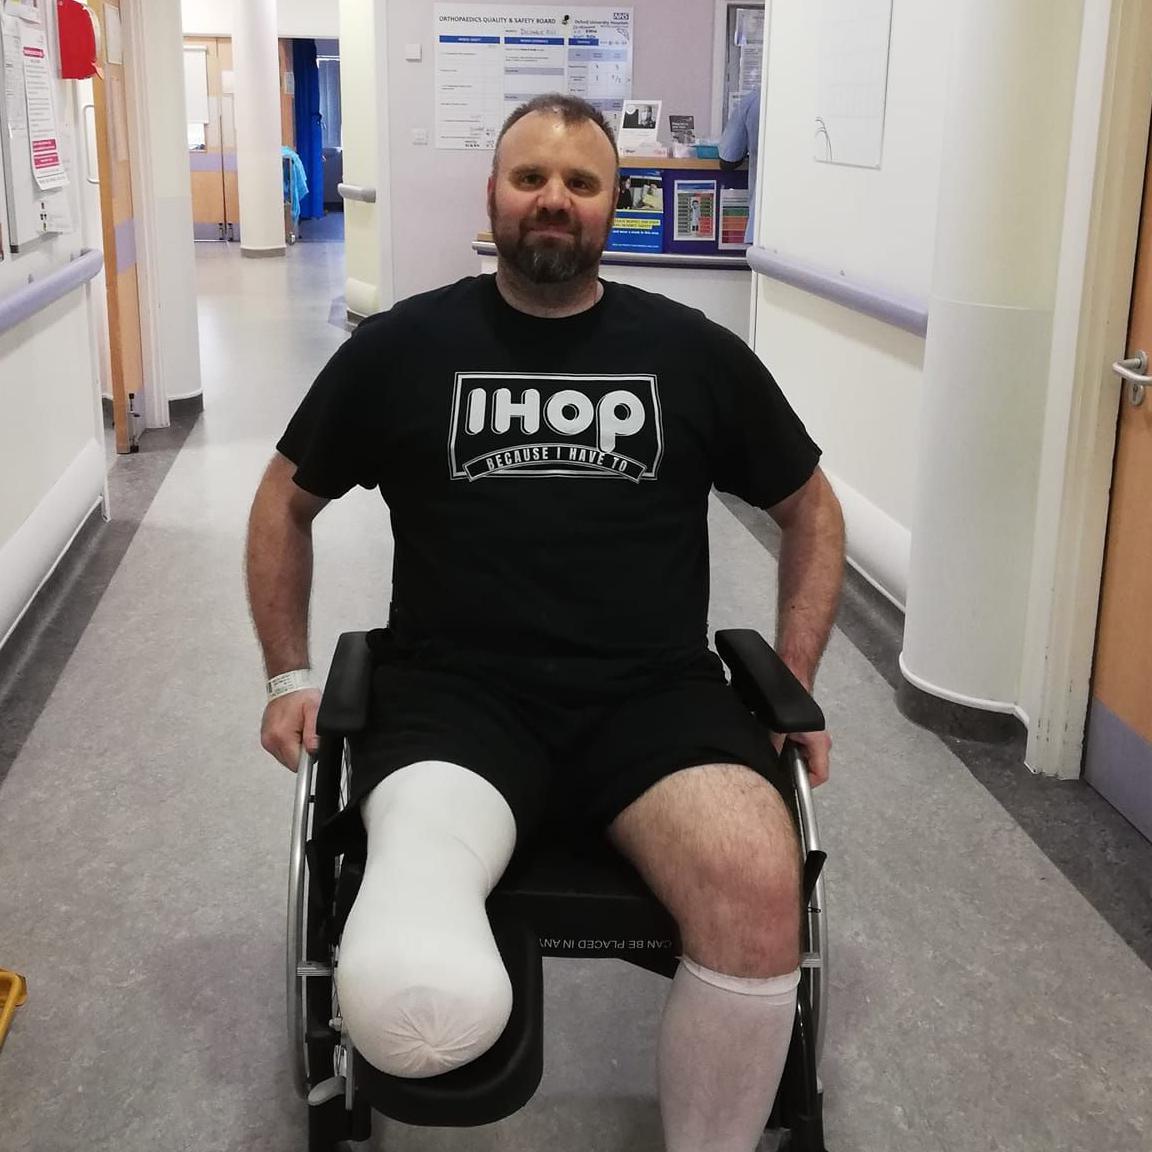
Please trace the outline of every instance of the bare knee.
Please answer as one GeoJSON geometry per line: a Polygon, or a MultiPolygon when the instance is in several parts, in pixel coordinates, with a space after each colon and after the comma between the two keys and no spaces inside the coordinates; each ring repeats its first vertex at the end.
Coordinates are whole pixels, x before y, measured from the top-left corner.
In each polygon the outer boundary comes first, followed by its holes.
{"type": "Polygon", "coordinates": [[[744,859],[731,858],[714,863],[706,869],[691,901],[678,918],[684,951],[692,959],[706,967],[735,976],[766,977],[793,971],[799,962],[801,900],[798,849],[792,843],[786,851],[750,851],[744,859]]]}

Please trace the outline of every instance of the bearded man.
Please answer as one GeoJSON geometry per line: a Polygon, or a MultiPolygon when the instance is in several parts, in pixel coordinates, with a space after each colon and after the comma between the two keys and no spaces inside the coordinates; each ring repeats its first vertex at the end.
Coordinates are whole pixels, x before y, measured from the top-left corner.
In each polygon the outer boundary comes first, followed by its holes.
{"type": "MultiPolygon", "coordinates": [[[[294,769],[302,746],[314,748],[319,693],[310,683],[307,632],[314,516],[356,485],[379,489],[390,513],[395,546],[390,619],[378,638],[370,727],[353,745],[351,804],[367,833],[366,874],[342,937],[337,979],[342,1016],[359,1053],[384,1072],[413,1077],[435,1076],[476,1058],[496,1042],[509,1018],[513,994],[483,908],[516,848],[559,813],[581,834],[608,837],[676,919],[684,948],[662,1021],[657,1058],[666,1147],[672,1152],[753,1152],[767,1121],[789,1046],[799,974],[800,855],[771,738],[737,700],[707,642],[709,494],[714,486],[768,510],[781,527],[777,651],[809,690],[834,618],[843,567],[843,522],[814,445],[767,370],[741,340],[688,307],[598,276],[620,189],[613,133],[595,108],[566,96],[542,96],[515,111],[500,133],[486,195],[499,268],[406,300],[361,324],[321,373],[288,426],[255,497],[249,526],[248,579],[251,606],[270,681],[261,737],[267,750],[294,769]]],[[[814,784],[828,776],[828,737],[800,736],[814,784]]]]}

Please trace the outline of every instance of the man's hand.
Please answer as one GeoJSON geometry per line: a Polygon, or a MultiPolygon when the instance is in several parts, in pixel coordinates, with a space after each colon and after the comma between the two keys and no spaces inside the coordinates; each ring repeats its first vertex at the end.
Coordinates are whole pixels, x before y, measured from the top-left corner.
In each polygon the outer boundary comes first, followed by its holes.
{"type": "Polygon", "coordinates": [[[317,689],[301,689],[268,702],[264,713],[261,732],[261,746],[294,773],[298,769],[302,744],[311,754],[318,750],[316,723],[322,693],[317,689]]]}
{"type": "Polygon", "coordinates": [[[777,754],[781,752],[785,738],[799,746],[802,758],[805,762],[811,785],[814,789],[829,779],[831,739],[827,731],[804,733],[792,733],[785,737],[774,734],[773,741],[777,754]]]}

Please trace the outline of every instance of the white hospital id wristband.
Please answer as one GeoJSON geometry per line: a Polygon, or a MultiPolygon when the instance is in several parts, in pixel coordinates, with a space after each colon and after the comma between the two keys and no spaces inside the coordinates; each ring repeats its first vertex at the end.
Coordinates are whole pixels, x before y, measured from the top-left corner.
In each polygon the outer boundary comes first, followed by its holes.
{"type": "Polygon", "coordinates": [[[280,697],[299,690],[312,688],[313,684],[310,669],[297,669],[280,674],[267,681],[267,700],[270,702],[280,697]]]}

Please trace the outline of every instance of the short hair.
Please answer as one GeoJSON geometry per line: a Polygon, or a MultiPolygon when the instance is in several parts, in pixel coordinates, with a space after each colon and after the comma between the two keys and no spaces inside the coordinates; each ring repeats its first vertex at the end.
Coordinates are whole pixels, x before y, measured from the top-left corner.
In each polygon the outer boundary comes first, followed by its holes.
{"type": "Polygon", "coordinates": [[[597,126],[605,135],[612,147],[617,166],[619,165],[619,155],[616,140],[609,122],[597,108],[585,100],[561,93],[547,93],[535,97],[516,108],[506,119],[497,138],[491,168],[495,172],[500,144],[511,127],[526,116],[536,112],[544,112],[559,116],[566,125],[590,122],[597,126]]]}

